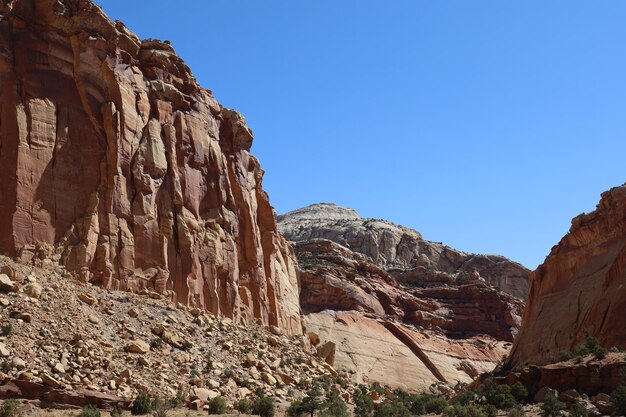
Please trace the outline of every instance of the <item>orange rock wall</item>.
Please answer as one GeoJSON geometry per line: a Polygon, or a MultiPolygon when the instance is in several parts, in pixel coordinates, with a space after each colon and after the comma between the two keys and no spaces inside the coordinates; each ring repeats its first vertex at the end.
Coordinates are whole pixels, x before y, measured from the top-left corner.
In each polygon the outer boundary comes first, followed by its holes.
{"type": "Polygon", "coordinates": [[[512,364],[532,363],[545,364],[558,358],[560,352],[572,350],[589,336],[596,337],[604,347],[620,346],[626,348],[626,329],[624,318],[626,311],[626,186],[621,186],[604,193],[595,211],[589,214],[584,214],[573,219],[570,231],[553,249],[545,261],[530,277],[531,289],[521,328],[515,340],[510,360],[512,364]]]}
{"type": "Polygon", "coordinates": [[[241,115],[218,104],[209,91],[202,89],[169,44],[151,40],[141,41],[120,22],[112,22],[89,0],[0,0],[0,228],[0,251],[13,256],[34,243],[47,244],[68,270],[89,281],[122,291],[152,288],[186,304],[200,307],[245,323],[256,319],[297,333],[301,332],[295,259],[292,250],[276,230],[275,216],[261,185],[263,172],[257,160],[249,153],[253,137],[241,115]]]}

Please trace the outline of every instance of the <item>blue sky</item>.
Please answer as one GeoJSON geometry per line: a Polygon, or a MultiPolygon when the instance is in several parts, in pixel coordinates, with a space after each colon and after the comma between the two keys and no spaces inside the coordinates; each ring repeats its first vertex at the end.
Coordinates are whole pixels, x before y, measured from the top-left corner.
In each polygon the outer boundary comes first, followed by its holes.
{"type": "Polygon", "coordinates": [[[427,238],[470,252],[503,254],[534,269],[569,228],[572,216],[593,210],[601,192],[626,181],[626,1],[465,0],[337,1],[214,0],[177,2],[161,0],[96,0],[112,18],[122,20],[141,37],[169,39],[200,81],[223,105],[242,111],[255,134],[253,151],[266,171],[264,186],[279,213],[317,202],[331,202],[355,208],[363,216],[387,219],[419,230],[427,238]]]}

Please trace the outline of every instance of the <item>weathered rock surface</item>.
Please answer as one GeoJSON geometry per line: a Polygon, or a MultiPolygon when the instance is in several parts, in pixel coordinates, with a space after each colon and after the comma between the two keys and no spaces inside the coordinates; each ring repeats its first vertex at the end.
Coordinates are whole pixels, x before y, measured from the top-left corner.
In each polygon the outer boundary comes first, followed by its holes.
{"type": "Polygon", "coordinates": [[[325,310],[346,311],[353,310],[393,319],[425,329],[440,331],[449,337],[459,338],[486,335],[498,340],[512,342],[521,322],[523,304],[519,299],[498,291],[480,280],[472,281],[458,281],[457,285],[422,288],[402,285],[384,270],[375,265],[366,257],[331,241],[319,239],[295,244],[295,249],[302,269],[300,301],[304,314],[317,313],[325,310]]]}
{"type": "Polygon", "coordinates": [[[422,286],[447,284],[452,284],[456,281],[470,279],[477,272],[481,278],[505,292],[525,300],[528,293],[527,279],[529,271],[521,265],[501,256],[468,254],[451,248],[442,244],[425,240],[417,231],[381,220],[361,218],[356,211],[332,204],[324,203],[313,205],[278,216],[279,229],[287,239],[293,242],[301,242],[316,239],[325,239],[333,241],[353,251],[366,255],[371,261],[391,274],[399,281],[422,286]]]}
{"type": "Polygon", "coordinates": [[[597,338],[602,345],[608,348],[613,346],[626,347],[626,328],[623,323],[626,305],[626,186],[621,186],[604,193],[595,211],[574,218],[569,233],[554,247],[545,261],[530,277],[531,288],[527,307],[524,313],[521,329],[517,336],[510,359],[512,365],[528,363],[543,364],[554,361],[562,351],[571,351],[589,336],[597,338]]]}
{"type": "Polygon", "coordinates": [[[330,360],[336,369],[352,371],[354,382],[379,383],[412,391],[429,390],[431,386],[454,385],[457,381],[468,382],[480,373],[492,370],[497,362],[506,354],[521,322],[523,303],[518,298],[497,290],[474,274],[444,282],[430,280],[424,284],[397,280],[393,270],[386,270],[384,265],[375,265],[370,257],[327,239],[312,239],[298,242],[294,245],[301,271],[300,276],[301,286],[300,301],[309,338],[317,348],[319,357],[330,360]],[[333,346],[332,352],[327,351],[327,346],[333,346]]]}
{"type": "Polygon", "coordinates": [[[249,153],[253,137],[241,114],[218,105],[209,91],[200,87],[183,61],[176,54],[168,42],[141,40],[120,22],[113,22],[89,0],[0,0],[0,238],[0,251],[11,256],[18,255],[23,262],[51,268],[60,263],[77,278],[113,289],[138,291],[149,289],[173,299],[246,324],[256,320],[297,333],[301,331],[296,268],[291,249],[277,232],[274,213],[261,186],[263,172],[257,160],[249,153]]]}

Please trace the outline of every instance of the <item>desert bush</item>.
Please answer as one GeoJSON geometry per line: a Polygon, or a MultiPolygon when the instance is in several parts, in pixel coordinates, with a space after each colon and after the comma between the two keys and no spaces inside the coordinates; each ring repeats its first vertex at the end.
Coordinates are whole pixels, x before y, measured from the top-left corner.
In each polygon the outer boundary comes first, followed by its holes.
{"type": "Polygon", "coordinates": [[[111,417],[121,417],[122,415],[122,411],[120,407],[116,404],[113,407],[113,408],[110,413],[111,417]]]}
{"type": "Polygon", "coordinates": [[[87,405],[82,408],[82,409],[78,416],[79,417],[101,417],[101,413],[100,412],[95,406],[91,405],[87,405]]]}
{"type": "Polygon", "coordinates": [[[443,417],[487,417],[490,415],[482,407],[474,405],[469,405],[455,404],[446,407],[443,411],[443,417]]]}
{"type": "Polygon", "coordinates": [[[577,399],[571,406],[569,410],[569,413],[570,417],[586,417],[588,416],[588,412],[587,410],[581,402],[577,399]]]}
{"type": "Polygon", "coordinates": [[[511,387],[505,384],[500,385],[496,383],[491,379],[488,379],[480,389],[479,394],[484,396],[487,403],[492,405],[498,409],[507,410],[517,405],[517,402],[511,391],[511,387]]]}
{"type": "Polygon", "coordinates": [[[249,400],[244,398],[237,401],[233,404],[234,409],[238,411],[239,413],[244,414],[248,414],[252,408],[253,403],[249,400]]]}
{"type": "Polygon", "coordinates": [[[626,416],[626,385],[619,385],[613,392],[611,395],[611,403],[613,407],[613,416],[626,416]]]}
{"type": "Polygon", "coordinates": [[[383,402],[376,406],[374,417],[412,417],[412,413],[405,405],[405,404],[396,397],[387,399],[383,402]]]}
{"type": "Polygon", "coordinates": [[[2,325],[0,332],[1,337],[2,336],[9,337],[13,334],[13,328],[11,323],[6,324],[2,325]]]}
{"type": "Polygon", "coordinates": [[[216,396],[209,401],[209,414],[225,414],[227,410],[227,405],[225,399],[220,396],[216,396]]]}
{"type": "Polygon", "coordinates": [[[552,393],[547,394],[541,407],[545,417],[555,417],[559,416],[561,411],[565,409],[565,404],[557,399],[552,393]]]}
{"type": "Polygon", "coordinates": [[[0,407],[0,417],[15,417],[19,416],[19,402],[13,399],[9,399],[4,401],[0,407]]]}
{"type": "Polygon", "coordinates": [[[510,386],[510,391],[511,393],[517,402],[520,403],[526,400],[528,396],[528,391],[524,385],[520,382],[519,381],[510,386]]]}
{"type": "Polygon", "coordinates": [[[154,350],[156,350],[162,348],[163,344],[162,338],[156,337],[152,339],[151,338],[150,345],[149,343],[151,349],[154,350]]]}
{"type": "Polygon", "coordinates": [[[354,417],[373,417],[375,410],[375,406],[373,400],[369,396],[367,387],[363,385],[359,385],[359,386],[355,391],[353,395],[354,407],[354,417]]]}
{"type": "Polygon", "coordinates": [[[261,417],[273,417],[275,414],[275,407],[274,403],[271,398],[263,396],[265,397],[258,398],[253,404],[252,409],[252,413],[261,417]]]}
{"type": "Polygon", "coordinates": [[[152,399],[148,394],[144,393],[140,393],[133,402],[131,409],[131,415],[144,415],[150,413],[152,409],[152,399]]]}

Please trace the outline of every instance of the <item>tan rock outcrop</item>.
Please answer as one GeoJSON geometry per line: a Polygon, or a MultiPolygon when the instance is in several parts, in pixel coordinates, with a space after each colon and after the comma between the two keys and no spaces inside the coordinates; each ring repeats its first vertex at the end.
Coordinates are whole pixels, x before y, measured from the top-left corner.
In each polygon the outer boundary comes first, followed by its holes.
{"type": "Polygon", "coordinates": [[[274,213],[261,186],[263,173],[256,158],[249,153],[253,137],[241,115],[218,104],[209,91],[200,87],[183,61],[176,54],[168,42],[141,40],[120,22],[112,22],[95,4],[86,0],[0,0],[0,197],[0,252],[43,266],[59,262],[78,278],[113,289],[139,291],[147,287],[173,299],[247,324],[255,320],[296,333],[301,332],[296,266],[291,248],[277,232],[274,213]]]}
{"type": "Polygon", "coordinates": [[[574,218],[568,234],[554,247],[545,261],[530,277],[531,288],[527,307],[523,315],[522,326],[517,336],[510,359],[512,365],[528,363],[544,364],[558,359],[560,352],[572,350],[589,336],[597,338],[602,345],[608,348],[613,346],[626,347],[626,329],[623,318],[626,306],[626,186],[621,186],[604,193],[595,211],[574,218]]]}
{"type": "Polygon", "coordinates": [[[332,204],[324,203],[313,205],[278,216],[279,228],[288,240],[295,242],[303,242],[319,239],[331,240],[355,252],[363,254],[373,263],[393,275],[397,280],[408,284],[429,285],[453,284],[457,281],[465,281],[482,279],[503,291],[524,300],[528,293],[528,270],[521,265],[501,256],[469,254],[454,249],[440,243],[425,240],[419,232],[383,220],[362,218],[353,209],[345,208],[332,204]]]}

